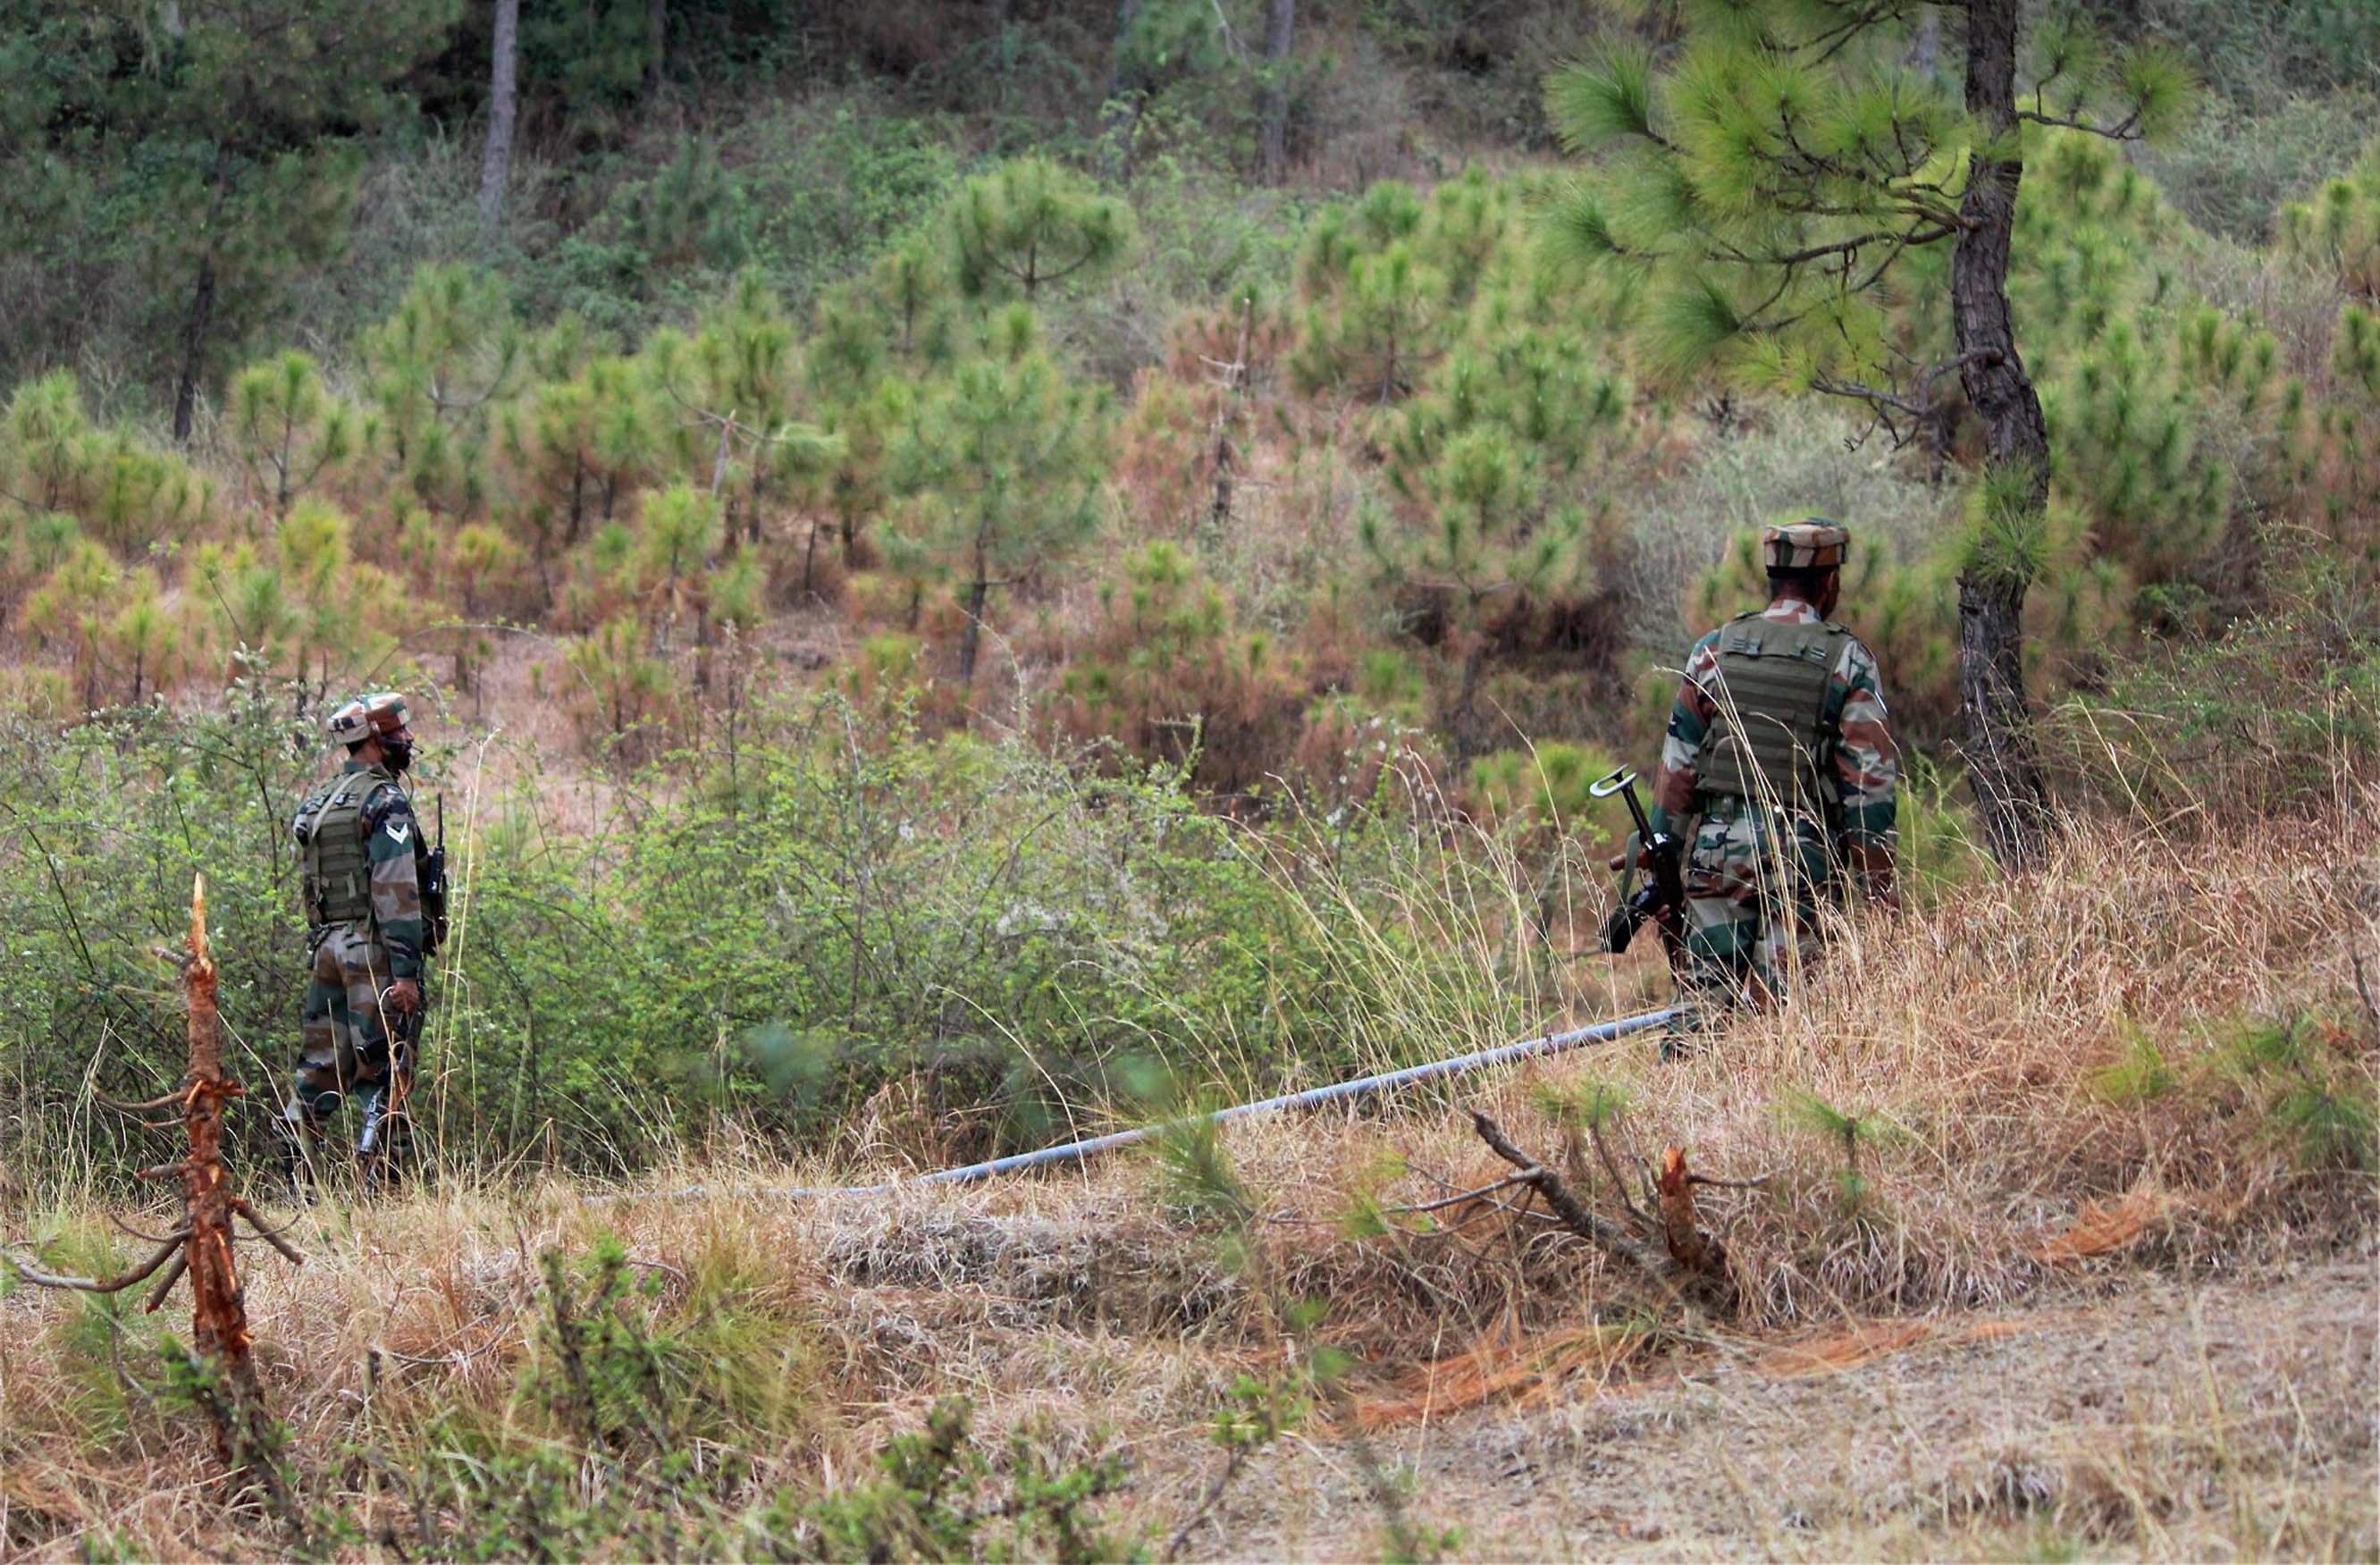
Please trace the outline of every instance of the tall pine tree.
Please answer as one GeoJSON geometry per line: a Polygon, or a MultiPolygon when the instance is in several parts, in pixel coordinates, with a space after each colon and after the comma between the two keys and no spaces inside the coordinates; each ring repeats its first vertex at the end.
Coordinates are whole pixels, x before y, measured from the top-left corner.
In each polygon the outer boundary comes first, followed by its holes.
{"type": "Polygon", "coordinates": [[[1653,316],[1669,370],[1684,375],[1712,369],[1752,385],[1831,394],[1864,404],[1898,440],[1944,417],[1937,387],[1954,375],[1980,427],[1985,455],[1981,503],[1958,583],[1965,761],[1992,850],[2004,864],[2027,858],[2047,802],[2031,739],[2022,677],[2022,608],[2041,559],[2050,482],[2048,429],[2016,340],[2007,284],[2028,125],[2066,125],[2131,140],[2172,125],[2192,96],[2189,72],[2155,44],[2110,56],[2080,24],[2053,18],[2023,33],[2022,0],[1686,0],[1656,45],[1626,41],[1550,79],[1548,107],[1569,149],[1596,159],[1551,212],[1551,232],[1572,254],[1642,273],[1658,292],[1653,316]],[[1953,342],[1910,341],[1890,310],[1896,292],[1947,285],[1953,342]],[[1925,71],[1912,36],[1934,16],[1959,42],[1962,68],[1955,84],[1925,71]]]}

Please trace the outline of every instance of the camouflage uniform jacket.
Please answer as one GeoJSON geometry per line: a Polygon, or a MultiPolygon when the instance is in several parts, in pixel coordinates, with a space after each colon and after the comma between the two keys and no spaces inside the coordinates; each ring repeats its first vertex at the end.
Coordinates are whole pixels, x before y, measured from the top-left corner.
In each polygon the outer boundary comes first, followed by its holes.
{"type": "MultiPolygon", "coordinates": [[[[1840,807],[1838,828],[1842,844],[1890,849],[1895,840],[1900,753],[1888,727],[1876,658],[1856,637],[1847,637],[1829,681],[1821,716],[1822,733],[1832,741],[1832,770],[1840,807]]],[[[1699,640],[1691,651],[1669,722],[1656,781],[1652,823],[1657,831],[1679,832],[1702,807],[1696,762],[1705,735],[1719,707],[1710,688],[1718,674],[1717,649],[1720,633],[1715,630],[1699,640]]],[[[1766,608],[1762,617],[1783,624],[1812,624],[1821,619],[1813,605],[1794,598],[1780,598],[1766,608]]]]}
{"type": "MultiPolygon", "coordinates": [[[[374,767],[375,784],[365,798],[360,819],[366,839],[373,930],[386,952],[389,978],[419,980],[424,971],[424,916],[418,856],[427,853],[408,798],[391,772],[374,767]]],[[[298,812],[301,821],[318,808],[335,785],[335,779],[312,795],[298,812]]],[[[352,760],[344,767],[342,776],[368,770],[352,760]]]]}

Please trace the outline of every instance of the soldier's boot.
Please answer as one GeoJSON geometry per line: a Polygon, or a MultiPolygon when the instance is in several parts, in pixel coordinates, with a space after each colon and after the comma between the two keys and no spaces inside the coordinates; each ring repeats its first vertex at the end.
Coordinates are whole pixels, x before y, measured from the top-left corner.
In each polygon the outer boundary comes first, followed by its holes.
{"type": "Polygon", "coordinates": [[[322,1122],[335,1111],[340,1100],[338,1093],[318,1095],[312,1107],[320,1112],[319,1118],[293,1100],[277,1122],[282,1183],[295,1204],[304,1206],[315,1203],[322,1176],[318,1156],[326,1138],[322,1122]]]}

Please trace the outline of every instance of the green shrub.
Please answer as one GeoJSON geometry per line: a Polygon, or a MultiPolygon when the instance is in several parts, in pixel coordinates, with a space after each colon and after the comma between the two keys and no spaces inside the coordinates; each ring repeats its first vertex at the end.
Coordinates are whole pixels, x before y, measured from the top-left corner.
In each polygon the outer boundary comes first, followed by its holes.
{"type": "Polygon", "coordinates": [[[2111,805],[2165,819],[2185,810],[2238,821],[2261,816],[2301,819],[2332,800],[2340,776],[2370,775],[2380,763],[2380,628],[2371,622],[2373,582],[2369,572],[2327,552],[2310,551],[2277,564],[2267,610],[2240,621],[2216,638],[2157,640],[2109,667],[2100,687],[2068,698],[2048,726],[2054,750],[2111,805]]]}

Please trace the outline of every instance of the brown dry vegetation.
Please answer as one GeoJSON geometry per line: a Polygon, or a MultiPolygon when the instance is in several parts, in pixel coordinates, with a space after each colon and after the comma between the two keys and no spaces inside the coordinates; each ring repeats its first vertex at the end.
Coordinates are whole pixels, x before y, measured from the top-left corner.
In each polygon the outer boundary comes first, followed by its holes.
{"type": "MultiPolygon", "coordinates": [[[[399,1200],[301,1213],[302,1272],[263,1266],[249,1280],[261,1370],[314,1496],[411,1542],[418,1522],[390,1472],[460,1421],[535,1435],[519,1377],[537,1346],[539,1254],[615,1233],[659,1290],[633,1306],[714,1353],[754,1493],[835,1487],[941,1396],[971,1398],[985,1432],[1032,1426],[1058,1451],[1119,1447],[1135,1471],[1108,1520],[1160,1543],[1191,1510],[1219,1460],[1206,1431],[1231,1382],[1296,1354],[1291,1302],[1326,1305],[1318,1333],[1354,1360],[1336,1413],[1258,1454],[1193,1544],[1209,1553],[1366,1554],[1381,1547],[1348,1453],[1418,1476],[1410,1510],[1493,1552],[1968,1553],[2092,1545],[2161,1555],[2374,1553],[2371,1289],[2375,1221],[2368,1115],[2338,1140],[2289,1107],[2299,1087],[2368,1105],[2380,1062],[2380,1023],[2360,994],[2380,929],[2380,789],[2349,777],[2324,816],[2287,833],[2177,837],[2153,829],[2076,832],[2033,875],[1970,883],[1900,918],[1849,921],[1790,1011],[1738,1022],[1688,1060],[1663,1065],[1644,1038],[1473,1080],[1384,1110],[1242,1123],[1221,1144],[1257,1218],[1237,1239],[1162,1158],[1127,1155],[1052,1177],[804,1201],[766,1193],[863,1171],[767,1167],[716,1152],[655,1186],[703,1181],[705,1199],[433,1183],[399,1200]],[[1453,1108],[1483,1107],[1542,1157],[1564,1152],[1548,1109],[1595,1081],[1629,1100],[1612,1140],[1623,1159],[1682,1145],[1701,1171],[1767,1185],[1703,1193],[1704,1219],[1723,1232],[1744,1304],[1735,1321],[1687,1328],[1545,1218],[1489,1205],[1351,1222],[1363,1207],[1427,1201],[1502,1173],[1453,1108]],[[1793,1107],[1813,1098],[1873,1124],[1855,1200],[1841,1183],[1842,1150],[1793,1107]]],[[[22,1289],[0,1302],[0,1531],[9,1553],[65,1558],[88,1535],[163,1556],[272,1552],[274,1534],[223,1510],[198,1424],[152,1387],[155,1323],[22,1289]]],[[[8,1215],[11,1236],[104,1235],[89,1202],[8,1215]]],[[[1652,978],[1633,965],[1609,980],[1615,1008],[1652,978]]]]}

